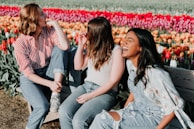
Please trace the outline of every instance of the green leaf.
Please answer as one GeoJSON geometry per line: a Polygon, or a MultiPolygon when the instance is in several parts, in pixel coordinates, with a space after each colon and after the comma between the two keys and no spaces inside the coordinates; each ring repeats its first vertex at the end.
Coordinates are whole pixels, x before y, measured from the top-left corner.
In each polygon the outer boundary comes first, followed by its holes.
{"type": "Polygon", "coordinates": [[[8,81],[9,73],[7,72],[5,73],[4,73],[1,80],[0,81],[8,81]]]}

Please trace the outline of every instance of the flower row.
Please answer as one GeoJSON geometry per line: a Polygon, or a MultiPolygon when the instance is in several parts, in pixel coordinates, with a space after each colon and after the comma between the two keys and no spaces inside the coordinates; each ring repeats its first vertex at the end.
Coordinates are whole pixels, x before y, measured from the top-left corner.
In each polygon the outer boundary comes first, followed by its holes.
{"type": "MultiPolygon", "coordinates": [[[[72,22],[79,22],[83,23],[88,21],[93,18],[99,16],[103,16],[110,20],[110,21],[113,25],[120,26],[126,26],[130,28],[133,27],[138,27],[147,29],[152,30],[156,29],[163,30],[181,32],[188,32],[192,34],[194,33],[194,17],[189,16],[185,15],[179,16],[164,15],[156,14],[155,15],[150,12],[150,13],[141,14],[131,13],[115,12],[101,11],[97,11],[77,10],[69,10],[54,8],[44,8],[44,10],[48,16],[50,18],[62,21],[71,23],[72,22]]],[[[19,10],[21,8],[14,6],[0,6],[0,16],[8,15],[13,16],[18,16],[19,10]]]]}
{"type": "MultiPolygon", "coordinates": [[[[70,41],[75,44],[76,42],[76,37],[78,33],[86,32],[87,21],[92,18],[98,16],[105,16],[110,20],[113,25],[112,32],[115,43],[119,44],[121,40],[125,35],[130,27],[136,27],[145,28],[149,29],[152,33],[157,44],[157,46],[164,46],[161,52],[160,52],[165,61],[168,63],[169,59],[173,58],[178,60],[179,58],[186,57],[190,57],[191,53],[193,53],[194,35],[193,30],[194,32],[193,22],[193,18],[188,16],[177,16],[171,17],[173,16],[152,15],[151,13],[143,14],[129,14],[118,12],[106,12],[98,11],[74,10],[66,10],[49,8],[43,10],[48,14],[48,18],[56,19],[59,23],[63,29],[64,33],[66,33],[70,41]],[[172,21],[176,21],[177,25],[173,25],[178,28],[182,28],[186,27],[185,23],[190,28],[185,31],[178,32],[182,29],[176,30],[171,29],[167,29],[168,27],[170,28],[172,21]],[[181,47],[189,49],[181,49],[181,52],[178,52],[181,47]],[[163,25],[169,25],[164,30],[163,25]],[[159,20],[160,26],[158,24],[156,27],[157,20],[159,20]],[[125,25],[128,24],[130,20],[131,25],[125,25]],[[149,26],[145,26],[149,24],[149,26]]],[[[6,44],[10,44],[16,39],[19,34],[17,28],[17,26],[19,19],[18,17],[19,7],[0,6],[0,36],[5,38],[0,38],[0,50],[3,50],[6,54],[7,50],[6,44]],[[10,15],[4,15],[8,13],[10,15]]],[[[157,47],[160,48],[162,47],[157,47]]]]}
{"type": "MultiPolygon", "coordinates": [[[[159,43],[166,43],[171,46],[175,44],[179,45],[184,44],[182,45],[193,46],[194,42],[194,34],[191,34],[187,32],[183,33],[179,33],[175,31],[160,31],[156,29],[157,30],[151,30],[152,33],[156,42],[159,43]]],[[[85,21],[84,23],[78,22],[74,22],[70,23],[68,22],[58,21],[61,26],[71,42],[75,37],[77,33],[79,33],[86,32],[86,28],[87,24],[85,21]]],[[[13,34],[18,34],[17,25],[19,21],[19,18],[17,17],[5,16],[0,16],[0,29],[5,30],[5,32],[9,32],[8,31],[15,33],[13,34]]],[[[125,35],[126,34],[129,27],[121,26],[122,27],[117,26],[113,26],[112,31],[115,43],[118,43],[118,45],[120,41],[125,35]]],[[[13,36],[11,37],[15,37],[17,36],[13,36]]]]}

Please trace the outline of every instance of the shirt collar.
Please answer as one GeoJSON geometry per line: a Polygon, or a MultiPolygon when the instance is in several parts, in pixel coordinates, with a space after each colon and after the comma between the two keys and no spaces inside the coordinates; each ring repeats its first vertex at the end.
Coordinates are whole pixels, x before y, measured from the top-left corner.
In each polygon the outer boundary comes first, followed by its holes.
{"type": "Polygon", "coordinates": [[[131,60],[127,60],[126,63],[128,72],[131,71],[136,71],[137,69],[133,64],[131,60]]]}

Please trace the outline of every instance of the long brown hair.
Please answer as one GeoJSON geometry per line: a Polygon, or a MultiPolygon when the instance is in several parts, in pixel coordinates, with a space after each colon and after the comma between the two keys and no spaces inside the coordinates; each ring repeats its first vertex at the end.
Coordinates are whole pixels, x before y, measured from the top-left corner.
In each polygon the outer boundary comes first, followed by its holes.
{"type": "Polygon", "coordinates": [[[38,5],[34,3],[32,3],[25,5],[22,9],[21,7],[20,13],[20,17],[19,28],[18,26],[20,33],[21,33],[25,35],[30,35],[30,36],[34,34],[36,30],[38,24],[38,20],[40,15],[39,9],[40,9],[39,5],[38,5]]]}
{"type": "Polygon", "coordinates": [[[136,28],[132,28],[127,32],[133,31],[137,37],[139,41],[139,44],[142,48],[142,52],[141,50],[140,56],[138,60],[138,65],[134,84],[136,85],[141,79],[145,85],[146,86],[148,80],[146,79],[148,78],[144,78],[145,76],[145,71],[148,66],[156,67],[160,67],[160,68],[164,69],[164,66],[160,55],[157,51],[155,43],[153,36],[150,31],[146,30],[147,29],[136,28]]]}
{"type": "Polygon", "coordinates": [[[113,47],[114,49],[114,41],[112,35],[112,29],[110,23],[106,18],[102,17],[98,17],[89,21],[87,31],[87,37],[89,42],[87,46],[87,53],[89,57],[93,61],[95,69],[98,70],[99,70],[102,65],[107,61],[110,59],[112,52],[113,47]]]}

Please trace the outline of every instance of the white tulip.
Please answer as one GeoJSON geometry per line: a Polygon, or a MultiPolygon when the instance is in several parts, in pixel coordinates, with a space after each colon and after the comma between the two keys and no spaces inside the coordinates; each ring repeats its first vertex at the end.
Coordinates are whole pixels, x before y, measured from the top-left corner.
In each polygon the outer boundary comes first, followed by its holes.
{"type": "Polygon", "coordinates": [[[75,38],[76,32],[74,31],[70,34],[72,34],[73,38],[75,38]]]}
{"type": "Polygon", "coordinates": [[[173,59],[171,59],[170,62],[170,66],[173,67],[177,67],[177,61],[173,59]]]}
{"type": "Polygon", "coordinates": [[[6,39],[7,38],[9,38],[10,34],[9,32],[5,32],[6,39]]]}
{"type": "Polygon", "coordinates": [[[158,53],[161,54],[163,52],[164,48],[163,46],[159,45],[157,48],[158,53]]]}

